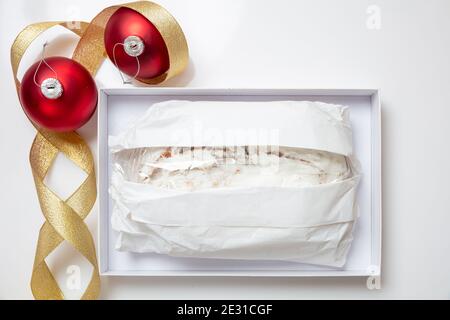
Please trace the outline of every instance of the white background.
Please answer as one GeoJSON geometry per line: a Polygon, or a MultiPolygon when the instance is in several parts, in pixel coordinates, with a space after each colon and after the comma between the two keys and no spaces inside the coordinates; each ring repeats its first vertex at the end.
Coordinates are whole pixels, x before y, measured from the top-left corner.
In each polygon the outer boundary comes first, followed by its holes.
{"type": "MultiPolygon", "coordinates": [[[[362,278],[345,279],[191,278],[103,278],[101,298],[106,299],[228,299],[362,298],[366,299],[395,298],[450,298],[450,142],[450,126],[447,121],[450,114],[450,2],[446,0],[372,0],[347,0],[283,1],[241,0],[159,0],[175,16],[185,31],[190,46],[191,64],[184,74],[166,84],[170,86],[260,88],[356,88],[377,87],[382,90],[383,124],[383,211],[383,269],[382,290],[368,291],[362,278]],[[380,11],[380,25],[367,23],[374,9],[380,11]]],[[[9,61],[9,47],[19,31],[29,23],[50,20],[91,20],[103,7],[119,3],[114,1],[46,0],[1,0],[0,5],[0,74],[2,114],[0,128],[1,168],[0,189],[0,299],[32,299],[29,286],[38,232],[43,220],[38,203],[28,161],[28,154],[35,132],[22,111],[16,96],[9,61]]],[[[66,287],[66,265],[81,265],[82,276],[89,272],[80,258],[67,246],[63,246],[48,260],[70,298],[78,295],[66,287]]],[[[63,196],[79,184],[79,173],[61,157],[48,183],[63,196]]],[[[96,124],[94,119],[80,131],[94,149],[96,145],[96,124]]],[[[87,221],[96,237],[96,208],[87,221]]],[[[107,61],[100,72],[100,78],[112,70],[112,66],[107,61]]],[[[105,84],[118,83],[118,77],[107,77],[105,84]]]]}

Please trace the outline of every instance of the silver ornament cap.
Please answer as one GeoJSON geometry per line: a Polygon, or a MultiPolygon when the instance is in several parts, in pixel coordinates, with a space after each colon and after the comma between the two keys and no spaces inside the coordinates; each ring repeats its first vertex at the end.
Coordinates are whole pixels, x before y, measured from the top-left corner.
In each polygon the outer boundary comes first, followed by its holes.
{"type": "Polygon", "coordinates": [[[62,85],[58,79],[52,78],[47,78],[42,82],[40,87],[42,93],[46,98],[54,100],[60,98],[63,92],[63,88],[62,85]]]}
{"type": "Polygon", "coordinates": [[[124,49],[127,54],[132,57],[137,57],[141,55],[144,51],[145,47],[145,45],[143,41],[140,37],[136,36],[128,36],[124,41],[124,49]]]}

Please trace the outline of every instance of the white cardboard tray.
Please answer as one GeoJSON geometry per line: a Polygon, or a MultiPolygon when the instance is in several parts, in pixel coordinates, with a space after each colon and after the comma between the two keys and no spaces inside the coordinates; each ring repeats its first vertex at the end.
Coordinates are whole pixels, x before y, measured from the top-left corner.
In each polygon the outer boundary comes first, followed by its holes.
{"type": "Polygon", "coordinates": [[[121,88],[121,89],[101,89],[98,111],[98,145],[99,149],[98,174],[99,204],[99,265],[101,275],[118,276],[292,276],[380,276],[381,270],[381,139],[381,111],[379,90],[373,89],[216,89],[184,88],[121,88]],[[111,211],[111,200],[108,192],[109,184],[110,162],[108,146],[108,136],[117,134],[144,113],[154,103],[172,99],[196,100],[247,101],[304,100],[329,102],[350,106],[353,130],[355,153],[361,163],[363,176],[359,187],[357,199],[360,210],[360,216],[354,231],[354,239],[345,267],[338,269],[288,262],[227,260],[211,259],[177,258],[154,254],[140,254],[119,252],[114,249],[117,235],[112,229],[110,221],[111,211]]]}

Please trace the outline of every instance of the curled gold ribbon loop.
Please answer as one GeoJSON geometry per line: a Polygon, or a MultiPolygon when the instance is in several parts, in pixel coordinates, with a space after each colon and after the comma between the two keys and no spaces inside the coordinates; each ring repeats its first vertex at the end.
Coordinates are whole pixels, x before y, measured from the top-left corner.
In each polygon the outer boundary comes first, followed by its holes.
{"type": "Polygon", "coordinates": [[[49,139],[40,133],[38,133],[33,143],[30,154],[30,161],[41,209],[46,220],[40,231],[31,283],[32,292],[36,299],[63,299],[63,296],[45,261],[46,257],[64,241],[67,241],[89,261],[93,267],[93,271],[90,282],[82,299],[94,299],[99,295],[100,282],[94,242],[90,233],[83,220],[87,217],[95,202],[96,196],[96,187],[93,158],[89,148],[80,136],[72,132],[49,139]],[[86,172],[87,177],[78,189],[65,201],[61,199],[44,184],[44,179],[54,160],[60,151],[86,172]]]}
{"type": "MultiPolygon", "coordinates": [[[[100,280],[94,242],[90,233],[84,221],[94,205],[97,194],[93,156],[86,142],[76,132],[60,133],[51,132],[38,127],[34,124],[38,132],[31,147],[30,156],[30,162],[40,205],[46,221],[40,229],[32,275],[31,288],[35,299],[65,299],[45,260],[63,241],[67,241],[81,254],[86,258],[93,267],[91,279],[81,299],[96,299],[100,292],[100,280]],[[60,198],[45,185],[44,180],[56,157],[59,153],[63,154],[87,174],[86,179],[68,199],[64,200],[60,198]]],[[[163,7],[148,1],[139,1],[122,5],[108,7],[96,16],[90,23],[82,22],[69,23],[65,22],[44,22],[30,25],[20,32],[13,44],[11,50],[11,63],[17,92],[19,96],[21,85],[17,75],[19,64],[26,50],[39,35],[50,28],[59,25],[76,33],[80,38],[72,58],[81,64],[94,76],[104,60],[106,56],[104,45],[104,29],[111,15],[121,7],[127,7],[140,13],[152,22],[162,35],[168,48],[170,64],[169,70],[161,76],[153,79],[137,79],[148,84],[156,84],[168,79],[182,72],[188,64],[188,49],[185,37],[180,27],[173,17],[163,7]],[[75,30],[74,25],[80,27],[75,30]]]]}
{"type": "Polygon", "coordinates": [[[189,52],[186,38],[181,28],[176,20],[167,10],[155,3],[148,1],[137,1],[116,6],[112,6],[105,9],[101,12],[92,20],[78,44],[74,58],[76,60],[81,56],[85,57],[92,55],[91,59],[85,61],[85,67],[92,72],[97,68],[102,57],[98,56],[98,47],[104,47],[104,30],[109,19],[117,10],[123,7],[129,8],[138,12],[152,22],[161,34],[166,44],[169,55],[169,70],[162,75],[155,78],[149,79],[137,78],[138,81],[147,84],[158,84],[167,80],[181,73],[187,67],[189,59],[189,52]]]}

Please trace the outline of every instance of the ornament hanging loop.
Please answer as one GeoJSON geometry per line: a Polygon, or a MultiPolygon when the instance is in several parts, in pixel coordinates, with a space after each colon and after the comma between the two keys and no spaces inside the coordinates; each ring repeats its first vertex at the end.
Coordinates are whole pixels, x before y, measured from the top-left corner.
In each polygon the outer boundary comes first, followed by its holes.
{"type": "Polygon", "coordinates": [[[45,50],[48,45],[48,41],[43,44],[41,59],[36,70],[34,74],[33,80],[36,86],[37,86],[41,89],[41,93],[47,98],[52,100],[57,99],[61,96],[63,92],[63,88],[61,83],[58,79],[57,73],[47,62],[45,58],[45,50]],[[54,73],[54,77],[44,79],[41,84],[38,84],[36,78],[39,71],[43,63],[54,73]]]}
{"type": "Polygon", "coordinates": [[[125,39],[123,43],[116,43],[113,48],[113,60],[116,67],[122,80],[123,84],[131,84],[133,80],[136,80],[140,72],[141,66],[140,62],[139,57],[144,51],[145,47],[144,43],[140,37],[134,36],[130,36],[125,39]],[[123,46],[125,52],[128,56],[136,58],[137,66],[137,71],[133,77],[127,80],[125,78],[119,68],[116,57],[116,50],[118,46],[123,46]]]}

